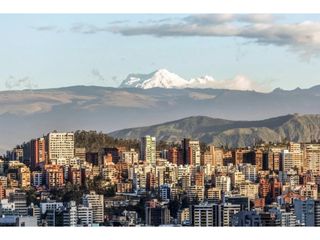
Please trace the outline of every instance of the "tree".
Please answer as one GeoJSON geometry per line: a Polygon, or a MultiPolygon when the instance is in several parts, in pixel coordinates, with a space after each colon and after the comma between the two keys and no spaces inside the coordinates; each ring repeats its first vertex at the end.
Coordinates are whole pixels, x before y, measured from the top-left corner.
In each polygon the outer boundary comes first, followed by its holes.
{"type": "Polygon", "coordinates": [[[30,188],[26,190],[26,198],[28,207],[31,203],[35,203],[33,204],[38,205],[40,204],[40,201],[38,197],[39,194],[37,192],[35,188],[31,187],[30,188]]]}
{"type": "Polygon", "coordinates": [[[138,149],[139,147],[139,141],[137,140],[117,139],[110,136],[101,132],[79,130],[74,133],[75,137],[75,147],[80,148],[86,148],[86,151],[93,152],[98,152],[101,148],[108,147],[114,147],[123,146],[127,148],[131,148],[138,149]]]}
{"type": "Polygon", "coordinates": [[[170,215],[174,218],[177,218],[177,214],[179,209],[180,209],[181,205],[180,201],[176,199],[175,200],[171,200],[169,203],[168,207],[170,211],[170,215]]]}
{"type": "Polygon", "coordinates": [[[189,203],[190,204],[188,199],[185,195],[185,197],[183,197],[181,203],[181,207],[182,209],[185,208],[189,207],[189,203]]]}

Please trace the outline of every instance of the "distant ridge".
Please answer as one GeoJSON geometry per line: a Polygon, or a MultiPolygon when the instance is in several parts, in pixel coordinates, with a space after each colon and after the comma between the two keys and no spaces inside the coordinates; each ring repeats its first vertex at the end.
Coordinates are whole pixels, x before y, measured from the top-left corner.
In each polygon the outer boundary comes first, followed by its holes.
{"type": "Polygon", "coordinates": [[[194,116],[178,120],[145,127],[125,129],[119,131],[111,132],[110,135],[114,137],[128,139],[136,139],[146,135],[156,136],[159,140],[172,141],[179,141],[185,137],[197,139],[209,144],[213,144],[218,146],[222,145],[232,147],[238,147],[251,146],[260,141],[267,142],[280,142],[285,139],[300,142],[307,142],[320,139],[320,115],[301,115],[295,114],[277,117],[259,121],[233,121],[202,116],[194,116]]]}
{"type": "MultiPolygon", "coordinates": [[[[305,114],[320,114],[320,85],[308,89],[282,90],[265,93],[260,92],[206,88],[161,88],[157,87],[145,89],[141,88],[118,88],[94,86],[71,86],[51,89],[38,89],[6,91],[0,91],[0,154],[16,145],[47,133],[55,129],[59,131],[94,130],[105,132],[110,132],[120,129],[145,126],[181,119],[190,116],[206,116],[210,118],[234,120],[247,120],[252,121],[276,117],[294,113],[305,114]]],[[[232,132],[239,131],[244,127],[248,133],[251,126],[243,125],[230,131],[229,124],[236,124],[229,120],[228,124],[223,123],[219,130],[221,135],[214,134],[210,132],[197,135],[207,142],[226,142],[243,144],[249,142],[250,135],[240,134],[242,138],[236,141],[232,132]]],[[[275,133],[274,129],[268,125],[263,125],[270,130],[263,131],[264,134],[272,135],[276,139],[288,133],[280,131],[275,133]]],[[[202,120],[198,118],[199,126],[203,125],[211,129],[210,121],[204,117],[202,120]]],[[[256,139],[267,138],[258,130],[256,139]]],[[[170,133],[168,137],[174,138],[174,134],[170,133]]],[[[194,129],[198,131],[197,127],[191,126],[190,129],[194,129]]],[[[177,137],[183,136],[178,130],[177,137]]]]}

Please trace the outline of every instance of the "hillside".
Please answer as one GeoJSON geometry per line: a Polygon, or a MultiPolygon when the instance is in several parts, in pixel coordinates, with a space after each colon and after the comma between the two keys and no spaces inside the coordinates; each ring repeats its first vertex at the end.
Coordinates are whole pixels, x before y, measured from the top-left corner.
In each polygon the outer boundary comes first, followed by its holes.
{"type": "Polygon", "coordinates": [[[126,129],[109,133],[113,137],[129,139],[136,139],[146,135],[156,136],[158,140],[173,141],[180,141],[183,137],[198,139],[203,142],[210,144],[211,143],[218,146],[222,145],[232,147],[249,146],[261,141],[266,142],[279,142],[286,139],[291,141],[306,142],[320,139],[320,115],[304,115],[300,116],[296,114],[294,115],[287,115],[260,121],[233,121],[200,116],[190,117],[170,122],[146,127],[126,129]]]}

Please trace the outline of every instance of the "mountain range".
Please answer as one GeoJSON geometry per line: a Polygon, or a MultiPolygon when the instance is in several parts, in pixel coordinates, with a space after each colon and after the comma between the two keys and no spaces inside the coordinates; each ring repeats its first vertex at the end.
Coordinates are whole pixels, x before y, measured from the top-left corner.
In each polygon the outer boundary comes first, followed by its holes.
{"type": "Polygon", "coordinates": [[[240,147],[251,146],[258,142],[281,142],[285,140],[300,142],[309,142],[314,140],[318,141],[320,138],[320,115],[301,115],[296,114],[292,115],[287,115],[269,119],[257,121],[235,121],[213,118],[202,116],[195,116],[155,125],[144,127],[126,129],[110,133],[111,136],[124,139],[138,139],[143,136],[148,135],[154,136],[159,140],[174,142],[180,141],[185,137],[199,140],[208,144],[213,144],[217,146],[240,147]]]}
{"type": "Polygon", "coordinates": [[[184,79],[176,74],[168,71],[167,69],[160,69],[148,74],[129,74],[125,80],[123,80],[119,87],[122,88],[140,88],[144,89],[157,88],[174,88],[178,89],[187,88],[223,88],[227,89],[240,90],[254,90],[253,84],[246,78],[242,76],[238,76],[232,80],[217,81],[212,77],[207,75],[196,78],[193,78],[189,80],[184,79]]]}
{"type": "MultiPolygon", "coordinates": [[[[124,86],[128,79],[134,80],[132,75],[123,82],[122,86],[117,88],[93,86],[75,86],[51,89],[21,90],[0,91],[0,154],[16,145],[55,130],[61,131],[92,130],[102,131],[107,133],[126,128],[148,126],[193,116],[207,116],[211,118],[229,119],[231,121],[239,120],[246,121],[266,119],[295,113],[304,114],[320,114],[320,85],[307,89],[284,90],[278,89],[268,92],[245,91],[224,89],[191,87],[182,87],[185,82],[181,79],[181,87],[168,87],[180,85],[175,81],[170,85],[161,85],[166,78],[167,83],[171,81],[165,75],[172,75],[165,71],[158,71],[150,76],[143,77],[135,75],[137,82],[144,86],[149,86],[144,88],[132,86],[124,86]]],[[[208,142],[210,142],[210,136],[206,136],[208,142]]]]}

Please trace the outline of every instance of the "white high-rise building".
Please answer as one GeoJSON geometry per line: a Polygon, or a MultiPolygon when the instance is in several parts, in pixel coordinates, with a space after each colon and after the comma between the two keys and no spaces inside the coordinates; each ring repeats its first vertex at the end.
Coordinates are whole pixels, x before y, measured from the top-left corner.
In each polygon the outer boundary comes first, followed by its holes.
{"type": "Polygon", "coordinates": [[[235,214],[239,212],[240,212],[241,208],[240,205],[236,204],[225,203],[223,206],[222,214],[223,226],[232,226],[232,219],[235,214]]]}
{"type": "Polygon", "coordinates": [[[247,163],[240,166],[241,173],[242,172],[244,174],[245,178],[245,180],[247,180],[251,182],[256,182],[257,178],[257,174],[256,167],[257,166],[253,165],[247,163]]]}
{"type": "Polygon", "coordinates": [[[193,205],[192,204],[190,213],[191,215],[191,222],[192,226],[199,227],[222,226],[221,207],[221,205],[216,204],[202,203],[198,205],[193,205]]]}
{"type": "Polygon", "coordinates": [[[56,163],[58,159],[64,159],[69,160],[73,158],[74,158],[74,133],[63,133],[53,132],[48,134],[48,157],[50,162],[55,163],[56,163]]]}
{"type": "Polygon", "coordinates": [[[287,212],[283,209],[279,210],[281,211],[281,226],[290,227],[295,227],[296,225],[296,217],[294,213],[294,211],[287,212]]]}
{"type": "Polygon", "coordinates": [[[92,206],[87,207],[82,205],[78,205],[77,210],[78,219],[79,219],[81,225],[84,226],[91,226],[93,223],[93,213],[92,206]]]}
{"type": "Polygon", "coordinates": [[[217,188],[223,191],[224,193],[227,192],[231,191],[231,181],[230,177],[226,176],[218,176],[215,178],[215,182],[216,188],[217,188]]]}
{"type": "Polygon", "coordinates": [[[139,155],[138,154],[134,149],[130,149],[130,151],[128,151],[122,152],[121,157],[121,161],[126,163],[131,164],[138,163],[139,159],[139,155]]]}
{"type": "Polygon", "coordinates": [[[156,138],[148,135],[146,136],[141,138],[140,156],[141,160],[142,160],[150,164],[155,165],[156,163],[156,138]]]}
{"type": "Polygon", "coordinates": [[[291,169],[296,168],[300,170],[302,166],[302,158],[303,156],[302,151],[297,151],[291,152],[287,150],[283,150],[282,153],[282,159],[283,171],[287,172],[288,171],[291,169]]]}
{"type": "Polygon", "coordinates": [[[104,221],[104,197],[105,196],[96,194],[93,190],[89,194],[85,194],[82,199],[82,202],[85,207],[92,207],[93,215],[93,223],[103,223],[104,221]]]}
{"type": "Polygon", "coordinates": [[[63,213],[63,225],[66,226],[74,227],[77,226],[78,218],[76,202],[74,201],[70,201],[68,204],[67,209],[68,210],[63,213]]]}
{"type": "Polygon", "coordinates": [[[41,214],[45,214],[48,210],[56,210],[63,207],[63,203],[61,202],[57,202],[53,200],[52,201],[42,202],[40,204],[41,214]]]}

